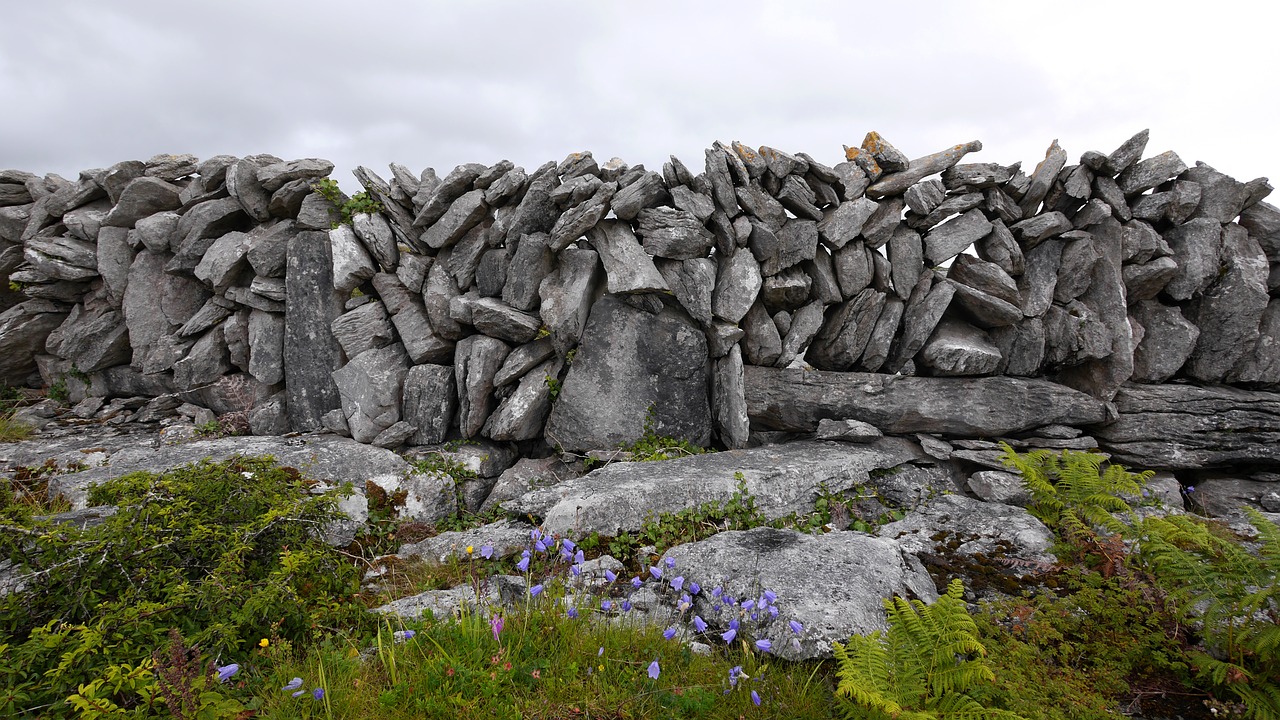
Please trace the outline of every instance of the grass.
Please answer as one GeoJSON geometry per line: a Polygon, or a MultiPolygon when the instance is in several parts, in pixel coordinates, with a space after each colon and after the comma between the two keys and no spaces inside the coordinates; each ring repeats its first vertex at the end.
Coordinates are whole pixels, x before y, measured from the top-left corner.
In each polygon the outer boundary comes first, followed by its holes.
{"type": "Polygon", "coordinates": [[[17,442],[26,439],[31,436],[33,429],[28,425],[14,419],[14,411],[0,413],[0,443],[17,442]]]}

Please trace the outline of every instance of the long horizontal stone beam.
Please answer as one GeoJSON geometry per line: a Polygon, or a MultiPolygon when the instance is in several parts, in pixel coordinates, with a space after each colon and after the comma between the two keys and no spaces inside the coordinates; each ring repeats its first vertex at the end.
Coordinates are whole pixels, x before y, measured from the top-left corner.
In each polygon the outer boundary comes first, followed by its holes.
{"type": "Polygon", "coordinates": [[[853,373],[746,366],[745,371],[745,393],[748,416],[755,428],[799,432],[815,431],[821,419],[852,419],[870,423],[888,433],[939,433],[954,437],[989,437],[1028,430],[1047,425],[1095,425],[1114,419],[1114,407],[1083,393],[1045,380],[1007,377],[962,378],[931,378],[865,373],[853,373]]]}

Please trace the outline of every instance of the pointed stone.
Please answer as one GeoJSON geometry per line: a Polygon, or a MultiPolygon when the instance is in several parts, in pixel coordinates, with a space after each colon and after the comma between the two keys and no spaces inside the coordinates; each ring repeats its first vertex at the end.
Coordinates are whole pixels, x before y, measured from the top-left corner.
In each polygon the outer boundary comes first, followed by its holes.
{"type": "Polygon", "coordinates": [[[896,373],[909,361],[913,359],[935,329],[956,293],[955,285],[944,279],[934,283],[932,271],[925,271],[913,289],[902,316],[902,331],[894,343],[885,372],[896,373]]]}
{"type": "Polygon", "coordinates": [[[1026,318],[1020,322],[988,330],[989,337],[1001,353],[1001,360],[995,371],[998,374],[1029,377],[1038,375],[1044,358],[1046,338],[1043,321],[1039,318],[1026,318]]]}
{"type": "Polygon", "coordinates": [[[1253,346],[1259,337],[1259,328],[1269,300],[1267,292],[1268,263],[1262,249],[1241,226],[1230,224],[1224,227],[1222,238],[1222,271],[1200,298],[1191,304],[1187,318],[1201,329],[1195,350],[1183,371],[1187,376],[1205,382],[1220,382],[1253,346]]]}
{"type": "Polygon", "coordinates": [[[558,254],[558,267],[542,281],[539,287],[540,306],[539,313],[543,323],[551,333],[552,339],[559,353],[564,354],[577,345],[587,323],[589,313],[599,286],[604,279],[601,264],[595,251],[569,247],[558,254]]]}
{"type": "Polygon", "coordinates": [[[745,398],[742,355],[739,347],[734,345],[726,355],[714,362],[711,388],[712,402],[712,413],[716,433],[726,448],[731,450],[746,448],[750,429],[745,398]]]}
{"type": "Polygon", "coordinates": [[[457,411],[457,387],[452,366],[421,364],[410,368],[405,378],[403,388],[402,417],[418,430],[409,441],[415,445],[430,445],[444,442],[457,411]]]}
{"type": "Polygon", "coordinates": [[[823,326],[813,340],[805,358],[816,368],[830,370],[850,370],[862,355],[884,307],[886,295],[868,287],[852,300],[834,307],[828,311],[823,326]]]}
{"type": "Polygon", "coordinates": [[[924,178],[947,170],[958,163],[967,153],[982,150],[981,141],[975,141],[954,146],[943,151],[912,160],[906,169],[896,172],[891,172],[884,162],[880,162],[881,167],[885,169],[887,174],[883,176],[866,190],[868,197],[879,198],[905,192],[908,188],[924,178]]]}
{"type": "Polygon", "coordinates": [[[760,267],[750,253],[740,250],[726,260],[721,261],[712,300],[713,313],[717,317],[732,323],[740,322],[757,298],[763,282],[760,267]]]}
{"type": "Polygon", "coordinates": [[[139,177],[128,184],[121,193],[119,199],[112,210],[103,221],[104,226],[133,228],[138,220],[159,212],[174,210],[181,206],[181,189],[163,180],[152,177],[139,177]]]}
{"type": "Polygon", "coordinates": [[[503,442],[519,442],[533,440],[541,436],[552,402],[550,381],[557,378],[562,364],[559,359],[550,359],[526,373],[513,392],[502,400],[487,420],[480,434],[493,440],[503,442]]]}
{"type": "Polygon", "coordinates": [[[367,350],[333,373],[333,379],[340,392],[341,405],[352,439],[362,443],[370,443],[383,432],[400,421],[400,407],[404,381],[410,366],[409,358],[398,343],[386,347],[367,350]]]}
{"type": "Polygon", "coordinates": [[[249,313],[247,328],[247,340],[249,348],[248,372],[265,385],[276,385],[284,380],[284,357],[285,317],[279,314],[256,310],[249,313]]]}
{"type": "Polygon", "coordinates": [[[1280,299],[1272,298],[1263,313],[1259,328],[1259,337],[1251,349],[1244,354],[1226,378],[1227,382],[1248,384],[1273,385],[1280,383],[1280,299]]]}
{"type": "Polygon", "coordinates": [[[992,223],[976,208],[931,230],[924,238],[924,257],[930,265],[938,265],[962,252],[975,242],[992,232],[992,223]]]}
{"type": "Polygon", "coordinates": [[[1178,308],[1166,306],[1155,300],[1139,300],[1130,307],[1133,318],[1144,330],[1142,341],[1135,347],[1133,381],[1143,383],[1162,383],[1172,378],[1185,363],[1195,348],[1201,330],[1185,318],[1178,308]]]}
{"type": "Polygon", "coordinates": [[[1169,151],[1133,164],[1116,178],[1116,184],[1125,195],[1131,197],[1142,193],[1186,171],[1187,167],[1175,152],[1169,151]]]}
{"type": "Polygon", "coordinates": [[[338,368],[341,361],[341,349],[329,328],[342,312],[342,297],[333,289],[333,269],[327,233],[307,230],[294,236],[288,242],[286,279],[287,293],[284,346],[284,371],[286,387],[286,405],[290,427],[299,431],[310,431],[320,428],[320,416],[340,406],[340,396],[330,374],[338,368]]]}
{"type": "Polygon", "coordinates": [[[1207,217],[1190,221],[1164,233],[1163,237],[1173,252],[1172,256],[1178,266],[1178,273],[1166,286],[1166,291],[1174,300],[1188,300],[1206,290],[1217,276],[1220,264],[1223,233],[1221,224],[1207,217]]]}
{"type": "Polygon", "coordinates": [[[744,359],[748,364],[770,366],[775,365],[782,354],[782,339],[777,326],[762,303],[756,302],[749,310],[740,323],[744,333],[741,342],[744,359]]]}
{"type": "Polygon", "coordinates": [[[686,260],[658,259],[657,267],[667,285],[675,295],[677,299],[693,319],[705,328],[712,324],[712,297],[716,281],[716,266],[714,261],[709,258],[697,258],[686,260]]]}
{"type": "Polygon", "coordinates": [[[1036,213],[1047,194],[1054,180],[1065,165],[1067,158],[1066,152],[1060,147],[1055,139],[1046,152],[1045,159],[1039,163],[1030,178],[1030,183],[1019,204],[1024,218],[1029,218],[1036,213]]]}

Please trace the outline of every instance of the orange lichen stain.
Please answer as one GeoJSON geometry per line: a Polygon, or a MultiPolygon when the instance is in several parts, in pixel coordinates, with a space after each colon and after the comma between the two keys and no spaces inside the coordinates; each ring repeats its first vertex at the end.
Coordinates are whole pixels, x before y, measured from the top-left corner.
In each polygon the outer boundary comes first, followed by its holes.
{"type": "Polygon", "coordinates": [[[773,149],[766,146],[761,146],[759,149],[759,155],[767,160],[772,160],[777,158],[778,156],[777,152],[773,149]]]}
{"type": "Polygon", "coordinates": [[[844,146],[846,160],[853,161],[863,152],[860,148],[852,147],[846,145],[844,146]]]}
{"type": "Polygon", "coordinates": [[[869,153],[875,154],[885,151],[885,146],[889,144],[875,131],[871,131],[866,135],[862,144],[862,148],[869,153]]]}

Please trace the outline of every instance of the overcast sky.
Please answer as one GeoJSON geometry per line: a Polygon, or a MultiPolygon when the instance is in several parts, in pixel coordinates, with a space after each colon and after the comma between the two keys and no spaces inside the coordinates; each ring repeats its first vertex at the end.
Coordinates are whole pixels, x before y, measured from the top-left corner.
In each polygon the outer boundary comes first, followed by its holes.
{"type": "Polygon", "coordinates": [[[1280,148],[1274,134],[1280,101],[1276,6],[1270,3],[1090,2],[761,2],[455,1],[218,0],[214,2],[47,1],[6,3],[0,13],[0,166],[74,178],[80,170],[166,153],[323,157],[337,164],[334,175],[348,192],[358,188],[350,171],[362,164],[389,178],[388,162],[446,173],[458,163],[510,160],[529,169],[581,149],[657,169],[672,153],[700,171],[704,149],[716,139],[804,152],[832,165],[874,129],[912,158],[977,138],[986,147],[965,161],[1036,164],[1056,137],[1074,162],[1086,150],[1109,152],[1142,127],[1152,130],[1147,156],[1172,148],[1190,165],[1199,159],[1242,180],[1280,176],[1280,148]]]}

